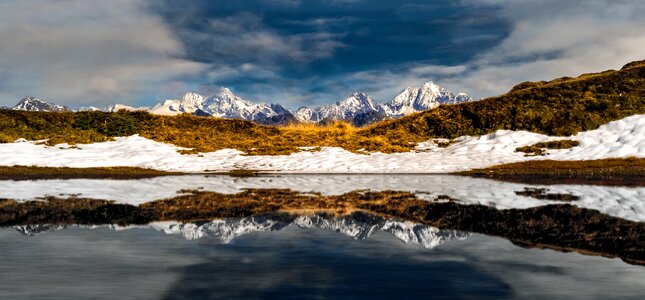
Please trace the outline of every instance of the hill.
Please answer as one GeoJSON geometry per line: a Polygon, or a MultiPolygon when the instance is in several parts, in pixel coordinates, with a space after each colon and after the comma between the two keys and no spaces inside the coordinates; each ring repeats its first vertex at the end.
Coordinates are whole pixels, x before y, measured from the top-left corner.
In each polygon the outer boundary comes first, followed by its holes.
{"type": "Polygon", "coordinates": [[[366,135],[380,135],[394,138],[404,132],[416,140],[434,137],[453,138],[465,135],[484,135],[501,129],[512,130],[522,130],[551,135],[567,136],[577,132],[591,130],[609,122],[632,115],[645,113],[645,61],[631,63],[617,71],[612,70],[599,73],[585,74],[575,78],[561,78],[546,82],[524,82],[514,87],[506,94],[473,102],[441,106],[431,110],[392,121],[376,124],[362,133],[366,135]]]}

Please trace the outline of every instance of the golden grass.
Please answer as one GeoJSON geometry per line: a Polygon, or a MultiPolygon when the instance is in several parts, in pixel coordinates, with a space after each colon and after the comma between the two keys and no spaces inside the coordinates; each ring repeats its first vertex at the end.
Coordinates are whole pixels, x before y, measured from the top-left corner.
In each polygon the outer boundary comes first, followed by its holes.
{"type": "Polygon", "coordinates": [[[645,174],[645,158],[628,157],[630,158],[602,159],[596,160],[559,161],[553,160],[537,160],[506,164],[495,166],[488,168],[469,171],[458,173],[461,174],[484,173],[505,173],[522,174],[543,173],[546,171],[553,172],[561,172],[575,174],[579,174],[592,173],[596,174],[609,173],[633,173],[645,174]]]}
{"type": "Polygon", "coordinates": [[[237,149],[244,152],[248,155],[285,155],[301,151],[300,147],[341,147],[349,151],[357,153],[381,151],[386,153],[410,151],[416,142],[408,142],[402,143],[398,140],[389,140],[381,136],[369,136],[361,134],[361,130],[345,122],[336,122],[326,125],[299,124],[282,127],[276,127],[257,125],[247,121],[235,120],[226,120],[183,115],[172,117],[161,117],[155,126],[140,131],[141,136],[155,140],[193,149],[191,153],[202,152],[209,152],[229,148],[237,149]]]}

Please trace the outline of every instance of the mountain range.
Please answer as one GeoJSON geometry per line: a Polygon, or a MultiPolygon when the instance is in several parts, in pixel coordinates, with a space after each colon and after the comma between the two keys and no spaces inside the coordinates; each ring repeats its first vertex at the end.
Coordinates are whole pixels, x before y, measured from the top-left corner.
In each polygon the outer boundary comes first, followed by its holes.
{"type": "MultiPolygon", "coordinates": [[[[347,121],[357,126],[363,126],[386,119],[393,119],[434,108],[442,104],[452,104],[473,101],[467,94],[454,94],[448,90],[432,82],[428,82],[420,87],[409,87],[405,89],[391,101],[380,104],[376,102],[368,95],[364,93],[354,93],[347,98],[332,104],[314,107],[301,107],[294,112],[277,103],[257,103],[240,98],[227,88],[222,88],[212,95],[206,96],[191,92],[185,93],[181,99],[172,99],[166,100],[151,107],[135,107],[119,104],[114,104],[102,109],[94,107],[82,107],[78,111],[96,111],[115,112],[122,109],[133,111],[138,110],[148,111],[153,114],[166,115],[173,115],[187,113],[199,116],[211,116],[221,118],[247,120],[266,125],[282,125],[294,123],[324,123],[337,120],[347,121]]],[[[73,111],[67,107],[50,103],[34,97],[26,97],[11,109],[16,110],[41,111],[73,111]]]]}

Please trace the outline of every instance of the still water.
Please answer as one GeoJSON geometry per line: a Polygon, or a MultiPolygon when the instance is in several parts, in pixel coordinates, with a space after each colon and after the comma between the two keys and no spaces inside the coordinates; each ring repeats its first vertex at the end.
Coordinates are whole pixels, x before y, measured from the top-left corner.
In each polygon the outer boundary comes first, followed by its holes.
{"type": "MultiPolygon", "coordinates": [[[[642,299],[645,294],[645,267],[614,258],[537,248],[523,248],[502,237],[437,228],[408,221],[357,214],[347,217],[311,215],[298,217],[275,214],[187,223],[162,221],[144,225],[50,225],[8,226],[0,229],[0,299],[245,299],[264,298],[287,299],[313,298],[322,299],[405,299],[422,298],[445,299],[642,299]]],[[[312,176],[236,178],[218,176],[214,177],[174,177],[126,181],[96,180],[75,180],[12,181],[0,182],[0,197],[27,201],[47,195],[67,195],[72,194],[131,203],[141,203],[171,196],[186,188],[232,193],[245,188],[287,188],[295,190],[333,194],[344,193],[355,189],[386,190],[398,189],[412,191],[419,195],[448,195],[468,205],[485,204],[501,209],[524,208],[556,203],[523,196],[524,188],[546,188],[552,193],[564,193],[578,197],[574,204],[584,206],[640,224],[642,220],[642,188],[583,186],[532,186],[458,177],[398,176],[377,176],[356,178],[345,176],[312,176]]]]}

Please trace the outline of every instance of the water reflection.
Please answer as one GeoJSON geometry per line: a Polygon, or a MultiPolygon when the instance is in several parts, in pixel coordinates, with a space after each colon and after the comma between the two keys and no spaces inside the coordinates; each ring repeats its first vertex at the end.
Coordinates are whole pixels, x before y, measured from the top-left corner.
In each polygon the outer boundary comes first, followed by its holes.
{"type": "Polygon", "coordinates": [[[244,178],[223,176],[178,176],[137,180],[78,180],[0,181],[0,225],[13,227],[0,229],[0,296],[9,299],[74,299],[78,298],[119,299],[315,298],[519,298],[542,299],[565,298],[603,299],[607,298],[640,299],[645,275],[645,187],[615,187],[572,185],[541,186],[450,176],[389,175],[359,176],[336,175],[310,176],[282,175],[244,178]]]}
{"type": "Polygon", "coordinates": [[[35,236],[43,233],[67,229],[74,227],[93,229],[103,227],[118,230],[125,230],[135,228],[151,228],[172,235],[179,235],[188,240],[207,238],[219,241],[223,243],[228,243],[241,236],[255,232],[279,231],[289,226],[295,226],[301,228],[313,228],[342,233],[356,240],[363,240],[369,238],[376,232],[385,232],[391,234],[406,244],[419,244],[430,249],[438,246],[452,239],[464,239],[468,237],[468,233],[455,230],[443,230],[430,226],[394,219],[388,219],[365,213],[358,212],[345,217],[336,217],[325,214],[304,215],[300,216],[292,214],[280,213],[274,213],[250,216],[243,218],[229,218],[207,222],[193,223],[163,222],[157,222],[142,226],[122,226],[116,225],[96,226],[43,224],[14,226],[17,231],[28,236],[35,236]]]}
{"type": "Polygon", "coordinates": [[[436,298],[484,298],[497,299],[520,298],[543,299],[566,298],[604,299],[609,298],[638,299],[642,292],[642,283],[645,278],[645,268],[622,263],[618,260],[545,250],[519,248],[502,239],[479,235],[452,241],[430,250],[418,245],[406,244],[383,231],[377,231],[367,240],[356,240],[334,231],[291,225],[277,231],[254,232],[240,236],[227,244],[211,238],[186,240],[148,228],[135,228],[117,231],[100,228],[92,229],[73,227],[33,237],[20,236],[15,230],[0,230],[0,259],[4,260],[0,267],[0,292],[8,299],[147,299],[316,298],[328,299],[368,297],[378,299],[431,297],[436,298]]]}
{"type": "Polygon", "coordinates": [[[533,207],[566,202],[558,199],[540,199],[516,193],[527,188],[544,190],[546,194],[554,194],[569,195],[577,199],[572,205],[597,210],[608,215],[645,223],[645,187],[592,186],[588,185],[545,185],[502,182],[488,179],[446,175],[399,175],[283,175],[247,177],[215,176],[174,176],[133,180],[104,180],[86,179],[19,181],[0,181],[0,198],[10,199],[31,200],[44,196],[67,197],[73,196],[96,199],[107,199],[135,205],[164,198],[173,198],[182,190],[196,190],[230,194],[239,192],[245,189],[288,189],[301,192],[315,192],[327,195],[338,195],[358,190],[383,191],[404,191],[414,193],[421,199],[434,199],[440,196],[447,196],[464,204],[475,204],[486,205],[502,209],[533,207]]]}

